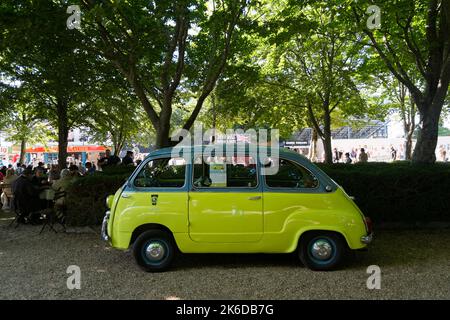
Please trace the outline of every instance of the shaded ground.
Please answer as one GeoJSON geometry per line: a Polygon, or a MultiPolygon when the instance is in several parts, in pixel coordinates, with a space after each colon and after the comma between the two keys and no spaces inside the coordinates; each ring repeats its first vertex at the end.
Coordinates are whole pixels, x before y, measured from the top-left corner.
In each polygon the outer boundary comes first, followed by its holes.
{"type": "Polygon", "coordinates": [[[186,299],[361,299],[402,299],[411,298],[434,299],[450,299],[450,230],[379,231],[370,251],[357,253],[342,270],[330,272],[313,272],[300,265],[294,255],[184,255],[179,257],[171,271],[157,274],[145,273],[137,267],[130,252],[124,252],[111,249],[100,239],[99,234],[68,234],[45,231],[39,236],[40,226],[21,226],[16,229],[6,227],[11,215],[0,212],[0,299],[165,299],[171,297],[186,299]],[[382,274],[381,290],[367,290],[367,267],[373,264],[380,266],[382,274]],[[69,265],[78,265],[81,269],[81,290],[68,290],[66,284],[68,275],[65,271],[69,265]]]}

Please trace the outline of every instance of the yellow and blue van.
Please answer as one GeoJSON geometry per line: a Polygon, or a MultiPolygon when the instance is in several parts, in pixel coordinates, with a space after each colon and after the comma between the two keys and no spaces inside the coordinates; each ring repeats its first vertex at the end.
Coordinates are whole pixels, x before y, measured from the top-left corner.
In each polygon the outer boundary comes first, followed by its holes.
{"type": "Polygon", "coordinates": [[[364,249],[372,240],[371,224],[344,190],[321,170],[304,157],[287,149],[267,150],[262,154],[262,147],[257,147],[258,152],[250,152],[249,148],[225,147],[219,153],[217,145],[212,152],[207,146],[163,148],[152,153],[140,164],[126,182],[115,194],[107,198],[107,210],[102,227],[102,237],[110,242],[112,247],[125,250],[132,246],[135,258],[139,266],[148,271],[162,271],[170,266],[177,252],[188,253],[296,253],[303,264],[312,270],[330,270],[338,267],[349,250],[364,249]]]}

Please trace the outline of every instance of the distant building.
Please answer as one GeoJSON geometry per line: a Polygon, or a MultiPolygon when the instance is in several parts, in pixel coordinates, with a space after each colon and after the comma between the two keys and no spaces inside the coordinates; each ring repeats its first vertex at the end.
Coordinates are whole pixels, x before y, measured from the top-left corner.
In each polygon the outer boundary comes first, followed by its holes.
{"type": "MultiPolygon", "coordinates": [[[[405,139],[398,134],[398,123],[393,121],[386,122],[380,121],[370,121],[369,123],[360,127],[353,127],[347,126],[341,127],[332,131],[332,147],[345,154],[346,152],[358,154],[361,148],[365,149],[369,156],[369,161],[385,162],[392,161],[391,152],[391,146],[397,151],[397,160],[404,160],[405,156],[405,139]],[[396,135],[390,133],[396,131],[396,135]]],[[[305,128],[293,134],[289,139],[282,141],[280,145],[294,150],[299,153],[308,156],[311,150],[312,128],[305,128]]],[[[443,162],[442,157],[443,150],[450,155],[450,136],[439,136],[436,151],[436,159],[443,162]]],[[[324,149],[320,137],[317,142],[316,153],[316,158],[318,162],[324,161],[324,149]]],[[[413,139],[413,148],[417,140],[413,139]]]]}

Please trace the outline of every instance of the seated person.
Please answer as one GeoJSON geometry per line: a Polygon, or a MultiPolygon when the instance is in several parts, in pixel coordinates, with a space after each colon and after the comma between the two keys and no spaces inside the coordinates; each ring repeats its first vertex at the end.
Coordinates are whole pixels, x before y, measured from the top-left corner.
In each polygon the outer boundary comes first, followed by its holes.
{"type": "MultiPolygon", "coordinates": [[[[44,171],[42,167],[36,167],[34,170],[34,176],[33,176],[31,181],[33,185],[41,191],[49,188],[49,184],[47,176],[44,173],[44,171]]],[[[40,204],[40,210],[47,208],[49,204],[47,199],[41,199],[39,200],[40,204]]]]}
{"type": "Polygon", "coordinates": [[[33,176],[32,170],[27,168],[23,172],[12,184],[12,191],[14,195],[16,204],[21,214],[19,218],[19,222],[25,222],[26,217],[30,219],[32,223],[39,219],[39,215],[31,215],[40,210],[41,206],[39,196],[40,189],[34,185],[31,181],[33,176]]]}
{"type": "Polygon", "coordinates": [[[9,210],[11,207],[10,199],[11,199],[13,194],[12,191],[12,183],[18,178],[15,174],[15,173],[14,169],[10,168],[11,169],[7,169],[5,179],[4,177],[3,185],[4,185],[1,196],[2,202],[3,207],[1,208],[4,210],[9,210]]]}
{"type": "Polygon", "coordinates": [[[48,186],[49,184],[46,176],[45,176],[43,168],[39,167],[36,167],[34,171],[35,172],[33,177],[32,178],[31,182],[37,187],[39,187],[48,186]]]}
{"type": "MultiPolygon", "coordinates": [[[[68,169],[63,169],[60,174],[60,179],[54,181],[52,188],[55,192],[67,192],[68,189],[73,179],[73,177],[68,169]]],[[[60,207],[65,205],[65,198],[64,196],[62,197],[57,197],[55,204],[55,206],[60,207]]]]}

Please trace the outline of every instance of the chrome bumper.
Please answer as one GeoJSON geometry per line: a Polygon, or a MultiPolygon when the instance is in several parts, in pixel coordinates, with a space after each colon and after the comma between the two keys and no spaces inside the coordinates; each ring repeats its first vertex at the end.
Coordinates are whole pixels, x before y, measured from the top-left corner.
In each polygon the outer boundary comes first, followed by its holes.
{"type": "Polygon", "coordinates": [[[364,244],[370,244],[372,242],[373,238],[373,233],[371,233],[369,234],[361,237],[361,242],[364,244]]]}
{"type": "Polygon", "coordinates": [[[108,223],[110,215],[110,211],[106,211],[105,215],[103,219],[101,232],[101,236],[102,240],[107,241],[109,240],[109,237],[107,231],[108,223]]]}

